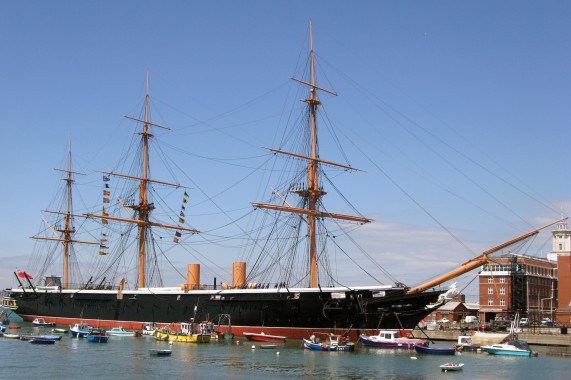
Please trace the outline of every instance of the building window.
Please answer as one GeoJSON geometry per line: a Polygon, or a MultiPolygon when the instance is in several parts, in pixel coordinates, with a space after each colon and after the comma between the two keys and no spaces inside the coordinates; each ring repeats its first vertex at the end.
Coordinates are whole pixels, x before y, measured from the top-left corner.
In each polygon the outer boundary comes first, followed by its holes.
{"type": "Polygon", "coordinates": [[[505,278],[503,277],[500,278],[500,283],[505,283],[505,278]]]}
{"type": "Polygon", "coordinates": [[[493,283],[493,278],[491,277],[488,278],[488,282],[489,284],[493,283]]]}
{"type": "Polygon", "coordinates": [[[505,299],[500,299],[500,306],[505,306],[505,299]]]}
{"type": "Polygon", "coordinates": [[[500,289],[500,295],[505,295],[505,289],[506,288],[502,287],[500,289]]]}
{"type": "Polygon", "coordinates": [[[488,294],[491,295],[493,294],[493,287],[489,287],[488,290],[488,294]]]}
{"type": "Polygon", "coordinates": [[[488,304],[489,306],[493,306],[494,302],[493,304],[493,299],[489,298],[491,299],[488,299],[488,304]]]}

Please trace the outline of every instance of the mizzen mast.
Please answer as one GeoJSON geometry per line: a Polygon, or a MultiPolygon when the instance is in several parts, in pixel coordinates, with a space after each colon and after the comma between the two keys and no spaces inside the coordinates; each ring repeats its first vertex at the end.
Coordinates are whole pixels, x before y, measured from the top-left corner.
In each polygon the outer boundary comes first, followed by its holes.
{"type": "Polygon", "coordinates": [[[317,218],[331,218],[354,221],[365,223],[371,222],[373,220],[361,217],[321,212],[317,210],[317,206],[319,199],[327,193],[319,189],[319,184],[318,171],[320,163],[341,167],[348,169],[355,169],[350,167],[318,159],[317,130],[317,108],[321,103],[317,98],[316,94],[317,90],[324,91],[333,95],[338,95],[333,92],[321,88],[316,85],[313,44],[312,31],[312,25],[310,20],[310,51],[311,73],[311,83],[306,82],[295,78],[290,78],[309,87],[310,89],[310,95],[309,99],[301,100],[308,105],[311,121],[309,126],[311,134],[311,156],[305,156],[274,149],[270,149],[271,151],[300,158],[308,161],[307,166],[307,189],[299,190],[291,190],[289,191],[307,199],[307,209],[296,208],[289,206],[283,206],[252,202],[252,206],[256,207],[294,213],[301,215],[307,215],[309,245],[310,267],[310,287],[315,288],[318,286],[317,272],[317,253],[316,222],[317,218]]]}

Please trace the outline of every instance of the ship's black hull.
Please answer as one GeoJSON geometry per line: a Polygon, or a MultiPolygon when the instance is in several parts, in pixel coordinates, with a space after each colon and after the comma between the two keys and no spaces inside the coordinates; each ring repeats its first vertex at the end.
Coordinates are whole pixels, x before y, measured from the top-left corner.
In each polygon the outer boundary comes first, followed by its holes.
{"type": "Polygon", "coordinates": [[[154,322],[160,325],[187,321],[195,316],[203,320],[217,321],[220,315],[229,314],[233,331],[239,334],[246,331],[258,332],[262,326],[284,334],[291,338],[299,338],[312,331],[340,331],[351,330],[355,333],[378,329],[412,329],[433,310],[426,305],[435,303],[441,292],[437,291],[408,295],[401,289],[392,288],[382,291],[382,296],[370,290],[320,291],[299,289],[285,290],[256,290],[169,292],[162,293],[150,291],[125,292],[121,298],[116,291],[49,291],[23,292],[19,289],[10,293],[11,298],[16,301],[16,312],[26,320],[40,316],[60,324],[70,324],[76,321],[93,321],[102,327],[118,326],[118,322],[126,328],[141,328],[142,323],[154,322]]]}

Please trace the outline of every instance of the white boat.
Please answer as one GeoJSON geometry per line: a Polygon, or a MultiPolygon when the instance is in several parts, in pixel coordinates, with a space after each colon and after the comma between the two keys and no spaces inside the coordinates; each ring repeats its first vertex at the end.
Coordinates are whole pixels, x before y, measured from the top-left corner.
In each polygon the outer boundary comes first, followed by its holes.
{"type": "Polygon", "coordinates": [[[52,327],[56,325],[56,323],[51,322],[47,322],[43,319],[45,318],[37,318],[32,321],[33,325],[39,327],[52,327]]]}
{"type": "Polygon", "coordinates": [[[107,330],[107,335],[110,336],[130,336],[134,337],[138,335],[139,334],[135,331],[131,330],[126,330],[122,327],[116,327],[109,330],[107,330]]]}
{"type": "Polygon", "coordinates": [[[70,331],[73,337],[81,337],[79,338],[85,337],[89,334],[92,328],[93,327],[89,325],[84,323],[78,323],[71,327],[70,326],[70,331]]]}
{"type": "Polygon", "coordinates": [[[149,351],[150,355],[155,356],[168,356],[172,354],[172,350],[164,349],[150,349],[149,351]]]}
{"type": "Polygon", "coordinates": [[[458,336],[458,340],[456,344],[455,343],[455,348],[459,351],[467,350],[466,351],[474,350],[480,347],[479,345],[473,343],[472,336],[468,335],[466,336],[458,336]]]}
{"type": "Polygon", "coordinates": [[[521,356],[525,356],[529,357],[532,355],[532,351],[527,342],[520,340],[514,340],[510,341],[506,341],[505,343],[495,344],[488,346],[482,346],[482,349],[490,354],[501,355],[521,356]]]}
{"type": "Polygon", "coordinates": [[[427,341],[421,339],[402,337],[400,337],[400,331],[385,330],[381,330],[377,335],[366,336],[362,335],[360,339],[362,345],[365,346],[379,347],[400,348],[413,348],[417,345],[427,347],[428,345],[427,341]]]}
{"type": "Polygon", "coordinates": [[[153,336],[156,328],[156,324],[154,323],[147,323],[142,326],[141,333],[143,335],[153,336]]]}
{"type": "Polygon", "coordinates": [[[453,363],[447,363],[440,366],[441,370],[445,372],[450,371],[458,371],[463,369],[464,364],[462,363],[455,364],[453,363]]]}

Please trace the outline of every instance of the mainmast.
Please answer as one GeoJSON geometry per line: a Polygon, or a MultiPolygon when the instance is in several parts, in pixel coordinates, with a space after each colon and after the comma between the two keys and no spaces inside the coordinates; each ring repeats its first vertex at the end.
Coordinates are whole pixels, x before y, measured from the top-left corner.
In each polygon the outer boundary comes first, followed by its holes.
{"type": "Polygon", "coordinates": [[[199,232],[198,230],[177,226],[155,223],[149,221],[149,217],[152,211],[155,207],[148,199],[148,184],[152,182],[171,186],[187,188],[181,185],[158,181],[148,178],[149,156],[148,143],[153,136],[149,131],[149,126],[153,126],[169,130],[169,128],[149,122],[149,73],[147,70],[147,80],[145,104],[145,119],[141,120],[133,117],[125,116],[126,118],[143,123],[143,132],[137,132],[142,138],[143,143],[142,162],[142,177],[138,177],[110,172],[101,172],[106,174],[128,178],[140,181],[139,184],[139,204],[126,206],[136,211],[136,216],[131,219],[99,215],[87,214],[87,216],[92,217],[123,222],[138,224],[138,288],[145,288],[146,241],[147,229],[153,226],[184,231],[195,232],[199,232]]]}
{"type": "Polygon", "coordinates": [[[73,240],[72,237],[76,230],[71,226],[72,208],[71,202],[72,192],[72,184],[74,181],[72,178],[72,174],[85,175],[84,173],[74,172],[71,169],[71,136],[70,138],[68,160],[68,170],[58,169],[53,169],[56,170],[66,172],[67,176],[61,180],[66,181],[66,212],[64,213],[44,210],[46,212],[60,214],[64,214],[64,229],[54,229],[44,220],[44,221],[57,238],[31,237],[35,239],[58,241],[62,242],[64,246],[64,281],[63,288],[66,289],[69,287],[69,260],[71,243],[79,243],[96,245],[100,243],[73,240]],[[58,235],[55,231],[59,232],[63,234],[63,238],[58,235]]]}
{"type": "Polygon", "coordinates": [[[323,217],[355,221],[366,223],[371,222],[371,219],[347,215],[324,213],[317,210],[317,205],[320,198],[327,193],[319,189],[318,171],[320,163],[356,170],[350,167],[318,159],[317,130],[317,108],[321,103],[317,98],[316,94],[317,90],[321,90],[336,96],[337,94],[316,86],[312,29],[312,25],[310,20],[310,52],[311,74],[311,84],[294,78],[290,78],[307,86],[311,89],[309,99],[301,100],[308,105],[311,121],[309,126],[312,140],[312,153],[311,157],[296,154],[273,149],[268,149],[274,152],[289,155],[307,160],[307,189],[303,190],[289,190],[293,193],[297,193],[301,197],[307,198],[307,209],[301,209],[288,206],[281,206],[269,204],[256,203],[252,203],[253,206],[263,208],[295,213],[309,216],[307,221],[308,227],[310,268],[310,287],[315,288],[318,286],[317,270],[317,252],[316,221],[318,217],[323,218],[323,217]]]}

